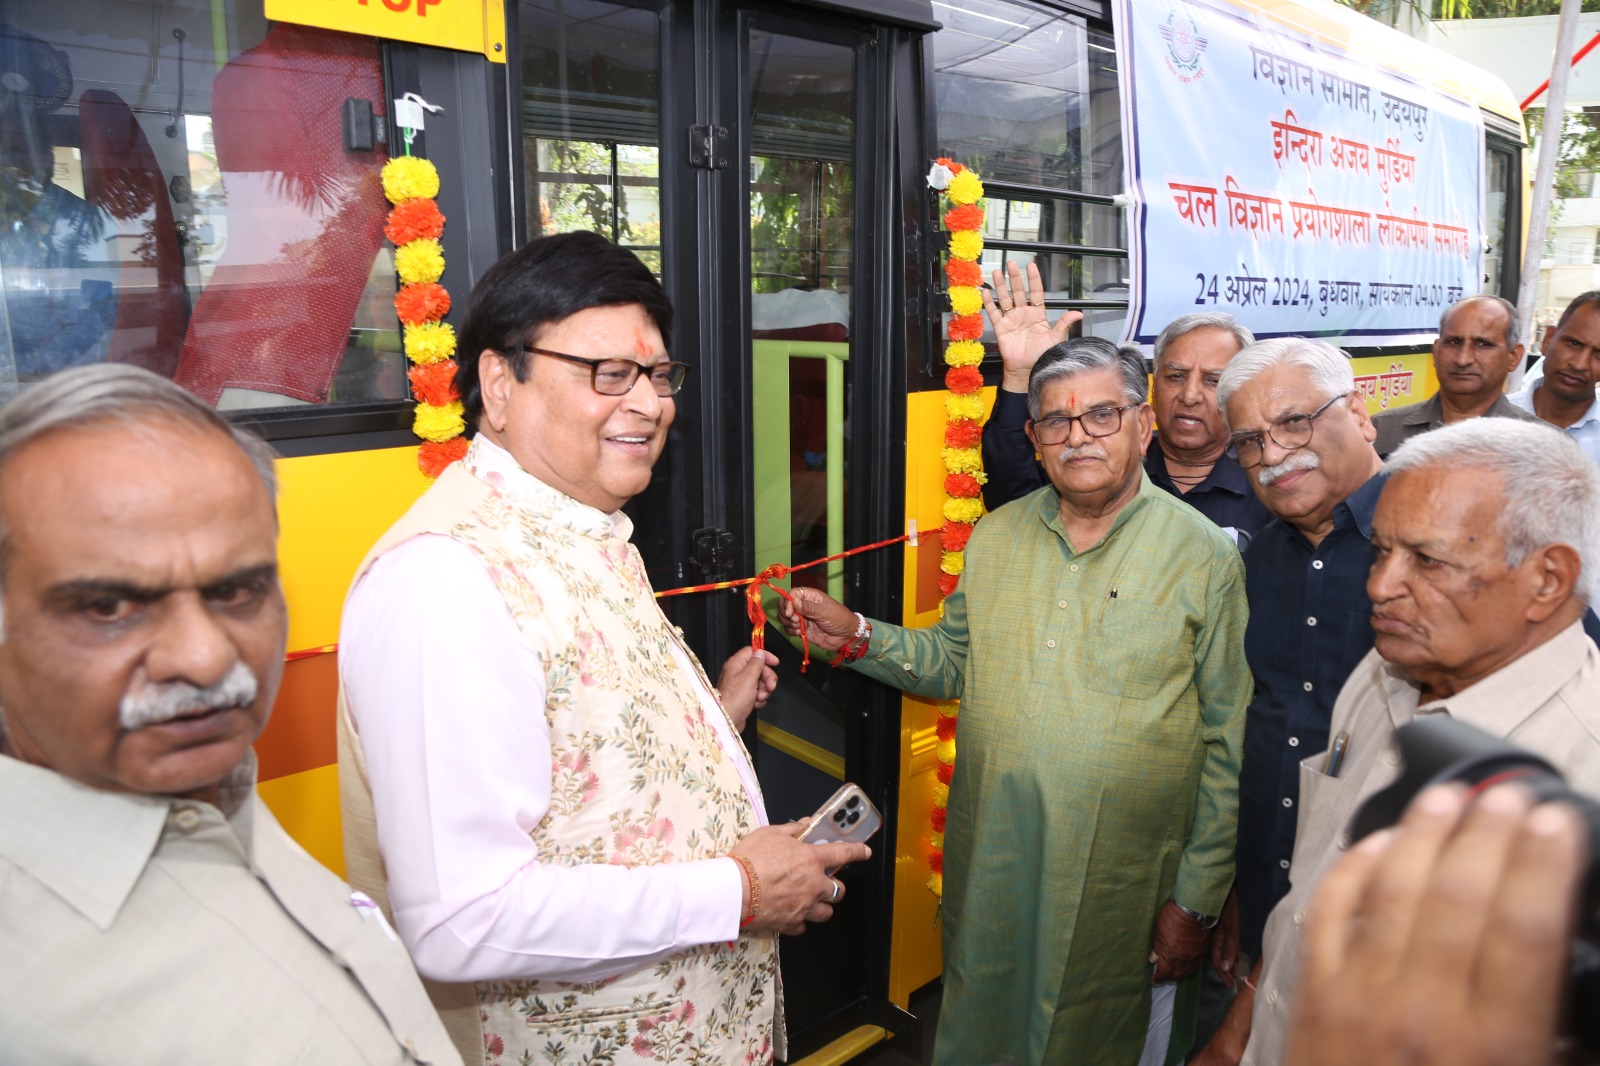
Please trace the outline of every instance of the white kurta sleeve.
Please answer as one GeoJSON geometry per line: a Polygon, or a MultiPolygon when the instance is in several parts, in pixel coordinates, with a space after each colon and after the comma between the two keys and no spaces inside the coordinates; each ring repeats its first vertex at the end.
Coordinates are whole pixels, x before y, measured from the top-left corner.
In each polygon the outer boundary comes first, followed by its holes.
{"type": "Polygon", "coordinates": [[[526,978],[589,981],[610,977],[700,944],[736,939],[743,891],[738,865],[727,858],[635,868],[597,864],[569,867],[542,863],[530,833],[549,810],[552,761],[544,709],[545,677],[486,570],[468,549],[447,537],[422,535],[387,553],[372,566],[346,603],[341,630],[340,671],[364,752],[396,927],[421,974],[437,980],[460,982],[526,978]]]}

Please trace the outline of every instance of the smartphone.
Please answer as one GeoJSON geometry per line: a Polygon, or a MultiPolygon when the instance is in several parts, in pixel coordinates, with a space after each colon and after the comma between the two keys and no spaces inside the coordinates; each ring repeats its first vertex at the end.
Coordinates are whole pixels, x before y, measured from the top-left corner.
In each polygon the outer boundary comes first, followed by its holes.
{"type": "MultiPolygon", "coordinates": [[[[882,820],[880,813],[860,787],[852,783],[847,783],[839,788],[814,814],[810,823],[799,839],[804,842],[816,844],[838,842],[864,843],[881,828],[882,820]]],[[[826,871],[830,877],[836,871],[836,867],[826,871]]]]}

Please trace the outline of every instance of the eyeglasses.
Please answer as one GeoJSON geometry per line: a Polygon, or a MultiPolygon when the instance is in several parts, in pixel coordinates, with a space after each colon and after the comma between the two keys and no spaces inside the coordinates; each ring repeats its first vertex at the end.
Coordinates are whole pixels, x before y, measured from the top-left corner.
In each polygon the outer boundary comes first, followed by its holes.
{"type": "Polygon", "coordinates": [[[1122,426],[1123,412],[1138,406],[1138,404],[1130,404],[1122,406],[1094,408],[1078,416],[1054,415],[1031,422],[1036,442],[1042,446],[1056,446],[1064,443],[1070,438],[1072,423],[1079,422],[1087,435],[1093,438],[1108,437],[1118,432],[1122,426]]]}
{"type": "Polygon", "coordinates": [[[523,345],[521,351],[548,356],[590,368],[593,388],[602,395],[619,396],[627,394],[641,375],[647,375],[655,392],[662,397],[674,396],[681,390],[690,368],[688,364],[680,362],[664,362],[646,365],[630,359],[618,358],[591,359],[531,346],[523,345]]]}
{"type": "MultiPolygon", "coordinates": [[[[1310,415],[1296,414],[1285,417],[1270,424],[1265,435],[1285,451],[1294,451],[1309,445],[1312,439],[1314,420],[1335,403],[1351,395],[1347,392],[1333,396],[1310,415]]],[[[1265,441],[1262,432],[1235,435],[1232,439],[1240,465],[1249,468],[1263,462],[1265,441]]]]}

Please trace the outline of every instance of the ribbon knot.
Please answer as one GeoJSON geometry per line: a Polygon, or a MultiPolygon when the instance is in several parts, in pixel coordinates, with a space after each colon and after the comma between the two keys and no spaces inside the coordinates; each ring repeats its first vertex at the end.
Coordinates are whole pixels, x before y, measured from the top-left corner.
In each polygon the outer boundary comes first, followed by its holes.
{"type": "MultiPolygon", "coordinates": [[[[794,600],[789,590],[772,583],[788,576],[791,568],[785,564],[773,563],[766,567],[747,585],[745,593],[746,599],[747,617],[752,626],[751,647],[758,652],[764,650],[764,634],[767,620],[761,599],[761,591],[763,587],[769,588],[786,601],[793,604],[794,600]]],[[[802,648],[802,673],[809,665],[809,644],[807,638],[805,617],[797,606],[795,610],[802,648]]]]}

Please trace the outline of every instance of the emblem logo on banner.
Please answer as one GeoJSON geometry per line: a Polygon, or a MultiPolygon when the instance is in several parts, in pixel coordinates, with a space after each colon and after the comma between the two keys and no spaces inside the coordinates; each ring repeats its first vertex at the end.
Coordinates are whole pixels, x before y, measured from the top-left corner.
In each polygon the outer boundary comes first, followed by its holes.
{"type": "Polygon", "coordinates": [[[1167,45],[1167,68],[1183,82],[1187,83],[1204,76],[1204,71],[1200,69],[1201,59],[1207,44],[1206,39],[1200,36],[1198,26],[1193,18],[1185,11],[1174,9],[1169,12],[1167,20],[1159,29],[1167,45]]]}

